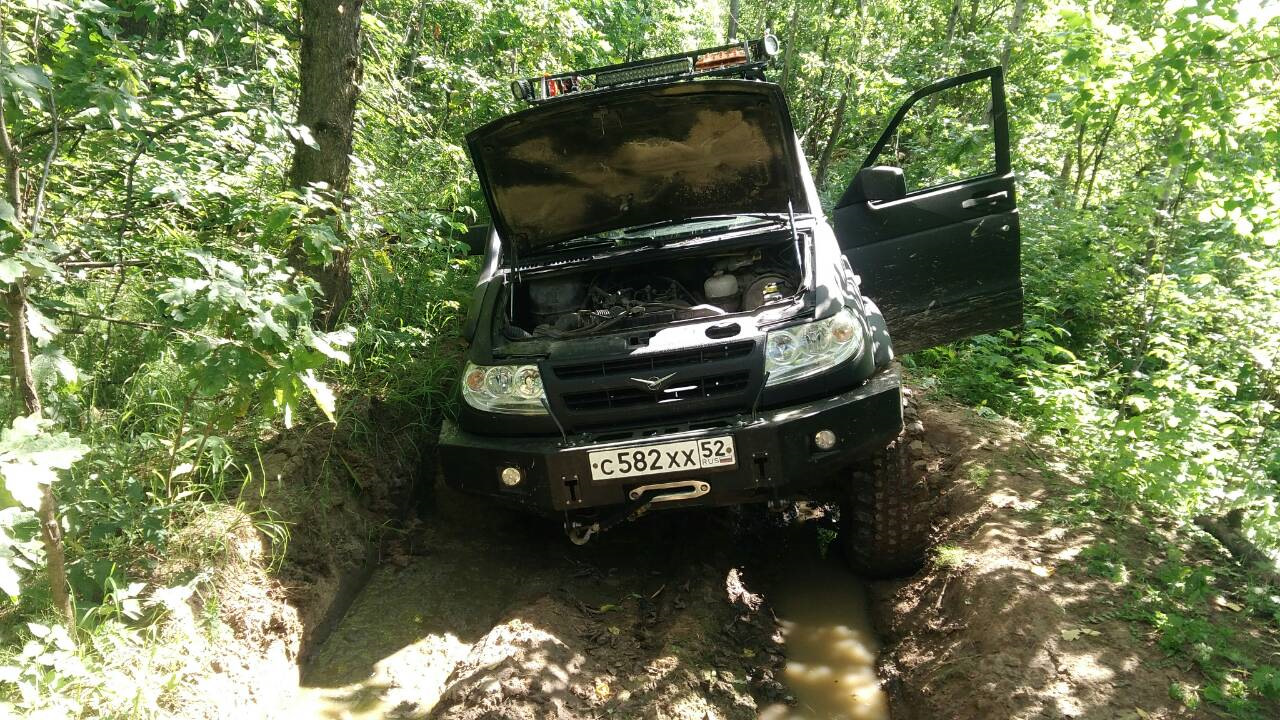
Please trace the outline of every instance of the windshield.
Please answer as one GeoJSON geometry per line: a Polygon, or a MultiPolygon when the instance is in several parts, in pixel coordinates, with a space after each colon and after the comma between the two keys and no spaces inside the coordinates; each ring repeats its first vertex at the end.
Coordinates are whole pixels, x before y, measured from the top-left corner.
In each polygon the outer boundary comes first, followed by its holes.
{"type": "MultiPolygon", "coordinates": [[[[504,240],[514,242],[522,255],[536,253],[569,240],[658,223],[713,216],[707,227],[725,225],[723,216],[787,212],[797,183],[790,130],[781,101],[765,84],[720,81],[591,96],[546,106],[505,118],[481,129],[470,138],[474,158],[504,240]]],[[[645,235],[688,232],[687,225],[647,229],[645,235]]]]}

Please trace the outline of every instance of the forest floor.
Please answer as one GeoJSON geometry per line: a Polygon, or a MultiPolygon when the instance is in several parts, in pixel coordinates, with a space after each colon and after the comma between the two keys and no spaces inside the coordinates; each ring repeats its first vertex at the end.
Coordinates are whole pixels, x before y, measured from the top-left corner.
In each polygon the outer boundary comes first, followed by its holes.
{"type": "MultiPolygon", "coordinates": [[[[913,410],[926,427],[921,455],[941,500],[936,549],[925,569],[910,580],[862,584],[842,569],[831,510],[807,506],[776,514],[754,509],[655,514],[611,531],[582,549],[568,544],[557,527],[440,487],[422,517],[385,533],[379,566],[327,641],[311,646],[298,689],[286,682],[257,705],[286,717],[581,718],[898,718],[1100,718],[1275,717],[1275,709],[1232,705],[1213,689],[1231,681],[1230,671],[1166,645],[1170,622],[1203,632],[1205,644],[1222,637],[1252,657],[1269,657],[1280,643],[1229,579],[1202,576],[1191,608],[1148,591],[1177,566],[1184,580],[1199,567],[1220,567],[1229,562],[1209,539],[1165,526],[1095,516],[1071,504],[1082,484],[1047,449],[1032,446],[1011,423],[988,420],[946,402],[923,401],[913,410]]],[[[317,534],[294,551],[299,556],[325,552],[317,534]]]]}

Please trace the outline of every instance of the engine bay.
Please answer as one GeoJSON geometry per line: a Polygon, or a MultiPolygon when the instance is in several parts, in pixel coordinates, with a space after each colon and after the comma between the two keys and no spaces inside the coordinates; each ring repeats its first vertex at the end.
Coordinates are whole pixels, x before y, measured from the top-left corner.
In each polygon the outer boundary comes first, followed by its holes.
{"type": "Polygon", "coordinates": [[[509,341],[536,338],[573,338],[654,326],[691,319],[718,317],[739,312],[751,312],[763,306],[792,298],[800,288],[802,273],[796,245],[790,242],[727,250],[711,251],[697,256],[532,277],[512,288],[510,319],[503,332],[509,341]]]}

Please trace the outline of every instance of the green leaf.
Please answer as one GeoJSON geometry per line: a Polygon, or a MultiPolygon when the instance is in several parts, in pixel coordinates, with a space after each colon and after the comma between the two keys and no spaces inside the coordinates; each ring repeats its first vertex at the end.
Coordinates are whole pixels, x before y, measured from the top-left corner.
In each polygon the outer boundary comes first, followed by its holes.
{"type": "Polygon", "coordinates": [[[50,80],[40,67],[29,65],[20,65],[14,67],[12,72],[28,84],[47,90],[52,88],[52,84],[50,80]]]}
{"type": "Polygon", "coordinates": [[[332,228],[323,224],[305,226],[302,231],[302,237],[304,241],[304,247],[309,258],[314,262],[327,264],[333,261],[335,252],[341,249],[341,245],[336,234],[332,228]]]}
{"type": "Polygon", "coordinates": [[[51,422],[33,415],[16,417],[10,427],[0,432],[0,473],[3,477],[7,491],[22,505],[34,509],[39,507],[43,485],[49,485],[57,480],[56,470],[67,470],[89,450],[87,446],[64,432],[48,433],[51,422]]]}
{"type": "Polygon", "coordinates": [[[333,414],[336,406],[336,399],[334,394],[327,384],[315,377],[314,373],[309,370],[299,376],[318,406],[330,421],[336,424],[336,420],[333,414]]]}
{"type": "Polygon", "coordinates": [[[7,548],[0,548],[0,589],[11,598],[16,598],[20,593],[20,577],[16,570],[11,562],[12,554],[7,548]]]}
{"type": "Polygon", "coordinates": [[[303,124],[286,129],[291,138],[311,149],[318,151],[320,148],[312,133],[311,129],[303,124]]]}
{"type": "Polygon", "coordinates": [[[344,363],[349,362],[350,358],[348,353],[340,350],[334,346],[348,346],[354,339],[353,333],[345,330],[322,334],[310,333],[308,340],[310,345],[328,358],[344,363]]]}
{"type": "Polygon", "coordinates": [[[49,342],[60,330],[57,325],[40,312],[34,305],[28,303],[27,307],[28,321],[28,330],[39,345],[49,342]]]}
{"type": "Polygon", "coordinates": [[[56,385],[60,380],[66,383],[75,383],[79,379],[77,367],[65,354],[62,350],[54,348],[43,351],[32,358],[31,365],[33,377],[41,387],[50,387],[56,385]]]}
{"type": "Polygon", "coordinates": [[[0,260],[0,282],[5,283],[12,283],[24,276],[26,272],[26,268],[24,264],[13,258],[6,257],[0,260]]]}

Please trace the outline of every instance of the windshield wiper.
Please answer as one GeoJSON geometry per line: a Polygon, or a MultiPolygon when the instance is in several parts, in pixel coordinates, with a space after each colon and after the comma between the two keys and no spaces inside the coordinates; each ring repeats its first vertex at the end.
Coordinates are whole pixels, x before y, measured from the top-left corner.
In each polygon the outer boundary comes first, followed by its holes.
{"type": "Polygon", "coordinates": [[[745,229],[754,225],[737,225],[727,224],[685,232],[659,236],[649,235],[635,235],[635,233],[688,224],[750,218],[771,223],[782,223],[785,219],[777,214],[757,213],[732,214],[703,216],[680,219],[671,219],[623,228],[613,232],[621,234],[613,235],[592,235],[562,240],[540,247],[538,252],[549,252],[606,247],[622,248],[639,246],[652,247],[660,247],[668,243],[699,235],[720,232],[731,229],[745,229]]]}
{"type": "Polygon", "coordinates": [[[569,250],[599,247],[613,246],[617,243],[615,238],[611,238],[596,236],[584,236],[586,237],[573,238],[557,241],[537,248],[539,252],[569,250]]]}
{"type": "Polygon", "coordinates": [[[572,250],[602,247],[660,246],[664,241],[648,237],[633,238],[624,236],[611,237],[603,236],[584,236],[584,237],[565,239],[540,247],[539,252],[572,250]]]}
{"type": "Polygon", "coordinates": [[[739,218],[753,218],[777,222],[781,222],[782,218],[778,214],[760,213],[738,213],[736,214],[728,214],[701,216],[677,219],[670,219],[624,228],[620,231],[626,235],[638,232],[700,222],[724,220],[731,220],[739,218]]]}

